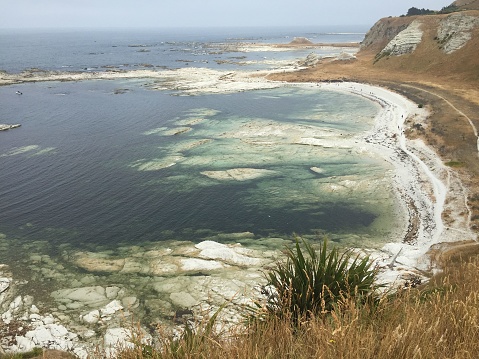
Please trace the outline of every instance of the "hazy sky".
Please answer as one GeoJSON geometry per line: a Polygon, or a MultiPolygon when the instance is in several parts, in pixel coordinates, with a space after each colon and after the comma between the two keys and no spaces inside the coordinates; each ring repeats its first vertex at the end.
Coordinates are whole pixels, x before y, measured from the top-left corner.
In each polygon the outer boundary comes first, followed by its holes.
{"type": "Polygon", "coordinates": [[[447,5],[451,4],[453,0],[314,0],[93,0],[0,0],[0,28],[65,27],[194,27],[227,26],[278,26],[323,25],[371,25],[381,17],[404,15],[410,7],[426,8],[438,10],[447,5]]]}

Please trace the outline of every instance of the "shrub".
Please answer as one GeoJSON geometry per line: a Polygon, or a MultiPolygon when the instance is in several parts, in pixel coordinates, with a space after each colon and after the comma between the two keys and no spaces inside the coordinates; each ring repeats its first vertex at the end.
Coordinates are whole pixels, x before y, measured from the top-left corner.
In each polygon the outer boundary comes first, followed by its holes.
{"type": "Polygon", "coordinates": [[[367,301],[377,299],[377,290],[379,285],[375,284],[376,274],[376,269],[372,267],[369,257],[354,256],[351,249],[340,255],[338,247],[328,251],[327,240],[324,240],[317,253],[310,244],[304,240],[296,239],[295,247],[286,249],[287,262],[278,262],[275,267],[266,273],[267,284],[264,291],[268,298],[266,304],[263,308],[265,314],[289,318],[293,324],[298,324],[303,320],[307,320],[315,316],[330,313],[338,305],[352,299],[359,304],[363,304],[367,301]]]}

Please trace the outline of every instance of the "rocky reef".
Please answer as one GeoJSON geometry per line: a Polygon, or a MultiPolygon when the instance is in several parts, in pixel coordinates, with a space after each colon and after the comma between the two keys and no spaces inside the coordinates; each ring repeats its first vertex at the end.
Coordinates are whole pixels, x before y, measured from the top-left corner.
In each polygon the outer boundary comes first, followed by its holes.
{"type": "Polygon", "coordinates": [[[0,124],[0,131],[4,131],[20,127],[22,125],[20,124],[0,124]]]}

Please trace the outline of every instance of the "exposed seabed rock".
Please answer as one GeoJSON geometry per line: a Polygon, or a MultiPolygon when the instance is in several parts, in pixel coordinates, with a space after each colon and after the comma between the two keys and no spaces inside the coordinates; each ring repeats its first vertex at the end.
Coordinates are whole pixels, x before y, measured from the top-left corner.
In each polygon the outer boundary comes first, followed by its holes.
{"type": "Polygon", "coordinates": [[[16,128],[21,127],[21,124],[0,124],[0,131],[4,131],[16,128]]]}

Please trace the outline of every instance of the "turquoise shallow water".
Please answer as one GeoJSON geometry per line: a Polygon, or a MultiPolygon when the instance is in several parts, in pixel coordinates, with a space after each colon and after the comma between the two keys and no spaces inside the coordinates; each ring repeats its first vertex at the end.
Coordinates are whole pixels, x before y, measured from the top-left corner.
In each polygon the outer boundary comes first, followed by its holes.
{"type": "Polygon", "coordinates": [[[0,87],[0,96],[10,99],[1,110],[2,117],[24,125],[18,130],[1,133],[0,150],[1,174],[0,232],[30,240],[48,240],[54,250],[65,243],[75,248],[113,248],[121,244],[128,245],[174,239],[199,241],[209,235],[220,233],[252,232],[259,237],[286,237],[295,233],[306,235],[324,232],[337,240],[377,240],[386,235],[394,220],[391,214],[394,199],[387,187],[379,190],[377,184],[385,181],[388,168],[381,159],[373,158],[351,147],[348,140],[368,130],[378,109],[376,105],[360,97],[324,91],[288,88],[227,94],[184,97],[165,92],[149,90],[144,81],[92,81],[77,83],[41,83],[18,86],[25,95],[16,97],[12,87],[0,87]],[[260,177],[243,180],[214,178],[219,172],[238,169],[266,170],[260,177]],[[327,140],[327,146],[313,146],[296,143],[298,139],[311,136],[327,140]]]}

